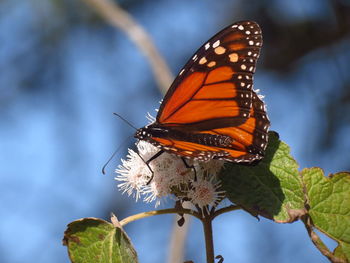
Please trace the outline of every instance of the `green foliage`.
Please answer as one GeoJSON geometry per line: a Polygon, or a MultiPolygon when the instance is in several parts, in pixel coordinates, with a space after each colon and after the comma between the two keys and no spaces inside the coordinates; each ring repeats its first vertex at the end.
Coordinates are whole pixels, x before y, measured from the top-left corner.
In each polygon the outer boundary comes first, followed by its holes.
{"type": "MultiPolygon", "coordinates": [[[[290,154],[290,147],[280,140],[275,132],[270,132],[268,145],[265,158],[255,166],[227,163],[221,173],[221,178],[223,187],[229,200],[243,208],[255,216],[263,216],[279,223],[290,223],[299,219],[303,221],[309,236],[320,252],[333,262],[350,262],[350,173],[345,172],[339,173],[326,177],[320,168],[305,169],[299,172],[297,163],[290,154]],[[337,248],[331,253],[313,229],[317,229],[338,242],[337,248]]],[[[125,262],[138,262],[136,253],[128,237],[119,224],[115,217],[111,217],[113,224],[100,219],[88,218],[75,221],[68,225],[64,238],[64,244],[67,245],[70,258],[73,263],[84,262],[110,262],[114,263],[125,262]]],[[[197,214],[191,208],[177,213],[197,214]]],[[[149,217],[149,213],[144,213],[143,217],[149,217]]],[[[176,208],[166,210],[177,212],[176,208]]],[[[201,220],[206,219],[196,216],[201,220]]],[[[160,212],[152,214],[163,214],[160,212]]],[[[137,216],[133,219],[142,217],[137,216]]]]}
{"type": "Polygon", "coordinates": [[[240,206],[255,216],[260,215],[280,223],[292,222],[299,219],[303,220],[311,238],[320,251],[333,262],[350,262],[350,173],[344,172],[325,177],[323,171],[319,168],[305,169],[299,172],[297,163],[290,154],[290,149],[286,144],[279,140],[276,133],[270,132],[269,142],[264,159],[255,166],[245,166],[234,164],[227,164],[222,173],[223,187],[230,201],[240,206]],[[317,229],[338,242],[338,246],[332,254],[312,229],[317,229]]]}
{"type": "Polygon", "coordinates": [[[305,196],[306,196],[308,212],[311,218],[313,226],[330,237],[338,242],[338,246],[335,251],[335,255],[341,257],[345,257],[350,261],[350,173],[345,172],[339,173],[325,177],[321,168],[311,168],[309,169],[305,169],[301,172],[302,178],[305,188],[305,196]]]}
{"type": "Polygon", "coordinates": [[[279,140],[277,133],[269,132],[269,143],[266,152],[265,158],[255,166],[246,166],[228,163],[226,166],[221,179],[223,187],[229,199],[234,203],[239,205],[254,215],[260,215],[278,222],[292,222],[305,213],[303,191],[301,179],[298,173],[298,165],[291,155],[289,146],[279,140]]]}
{"type": "Polygon", "coordinates": [[[95,218],[85,218],[83,219],[77,220],[69,224],[64,236],[63,243],[68,247],[68,251],[71,262],[76,263],[101,263],[105,262],[112,263],[137,263],[137,254],[125,232],[121,228],[103,220],[95,218]]]}
{"type": "Polygon", "coordinates": [[[312,168],[310,169],[305,169],[301,172],[305,188],[309,207],[309,213],[314,225],[321,231],[327,234],[334,239],[346,242],[350,244],[350,173],[339,173],[332,175],[329,177],[325,177],[323,171],[319,168],[312,168]]]}
{"type": "Polygon", "coordinates": [[[345,243],[343,242],[339,242],[339,244],[337,248],[335,249],[334,253],[336,257],[340,258],[345,260],[345,262],[349,262],[350,260],[350,244],[345,243]]]}

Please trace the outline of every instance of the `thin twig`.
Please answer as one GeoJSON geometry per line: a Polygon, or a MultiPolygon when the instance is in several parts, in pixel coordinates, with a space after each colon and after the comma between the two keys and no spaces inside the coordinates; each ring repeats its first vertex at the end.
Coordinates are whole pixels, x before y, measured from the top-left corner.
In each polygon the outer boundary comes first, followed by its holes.
{"type": "Polygon", "coordinates": [[[156,210],[154,211],[144,212],[127,217],[120,221],[121,226],[123,226],[131,222],[144,218],[158,215],[169,214],[187,214],[196,217],[201,220],[201,216],[196,211],[189,209],[185,209],[171,208],[169,209],[156,210]]]}
{"type": "Polygon", "coordinates": [[[335,256],[327,247],[313,229],[313,225],[309,216],[307,216],[302,220],[312,241],[319,251],[331,261],[331,262],[336,263],[346,263],[347,261],[341,258],[335,256]]]}
{"type": "Polygon", "coordinates": [[[93,7],[107,22],[121,30],[125,32],[128,36],[138,47],[141,51],[147,58],[150,64],[153,71],[154,76],[162,92],[165,93],[171,83],[173,77],[167,65],[155,47],[152,40],[141,26],[139,26],[136,22],[130,15],[114,2],[110,0],[82,0],[93,7]]]}
{"type": "Polygon", "coordinates": [[[233,211],[241,209],[240,207],[235,205],[230,205],[232,206],[225,207],[215,211],[213,215],[213,219],[218,216],[224,213],[233,211]]]}

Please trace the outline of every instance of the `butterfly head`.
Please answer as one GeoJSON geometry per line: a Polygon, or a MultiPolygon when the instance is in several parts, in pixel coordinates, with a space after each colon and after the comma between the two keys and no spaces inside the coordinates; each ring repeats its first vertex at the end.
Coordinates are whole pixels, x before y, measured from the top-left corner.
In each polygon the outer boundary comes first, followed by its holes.
{"type": "Polygon", "coordinates": [[[165,128],[155,124],[151,124],[151,125],[146,126],[137,130],[134,136],[134,137],[139,139],[142,140],[151,141],[149,140],[153,138],[151,137],[158,137],[163,138],[168,136],[170,131],[169,129],[165,128]]]}
{"type": "Polygon", "coordinates": [[[149,140],[152,136],[150,132],[149,131],[148,127],[147,126],[139,129],[138,128],[134,135],[134,137],[140,140],[149,140]]]}

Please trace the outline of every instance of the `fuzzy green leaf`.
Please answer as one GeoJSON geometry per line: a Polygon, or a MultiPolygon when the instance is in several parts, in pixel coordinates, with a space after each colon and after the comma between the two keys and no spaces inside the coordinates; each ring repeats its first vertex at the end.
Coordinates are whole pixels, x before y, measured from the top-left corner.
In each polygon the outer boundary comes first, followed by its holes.
{"type": "Polygon", "coordinates": [[[341,258],[342,259],[346,262],[350,262],[350,245],[343,242],[339,242],[339,244],[337,248],[335,249],[334,254],[337,258],[341,258]]]}
{"type": "Polygon", "coordinates": [[[340,244],[334,252],[339,255],[341,254],[346,256],[349,261],[350,259],[350,173],[344,172],[335,174],[328,177],[324,176],[323,170],[319,168],[311,168],[309,169],[305,169],[301,172],[302,178],[305,188],[309,214],[312,220],[313,225],[319,230],[338,242],[340,244]]]}
{"type": "Polygon", "coordinates": [[[254,215],[260,215],[281,223],[292,222],[298,219],[301,215],[305,214],[304,203],[304,198],[301,179],[298,173],[298,165],[291,155],[289,146],[278,139],[278,134],[274,132],[269,132],[269,140],[264,159],[256,165],[243,165],[228,163],[222,173],[223,187],[230,201],[242,207],[254,215]]]}
{"type": "Polygon", "coordinates": [[[86,218],[77,220],[69,224],[64,235],[63,244],[67,246],[70,259],[72,263],[106,263],[104,262],[113,263],[133,263],[137,262],[137,255],[129,239],[123,230],[106,221],[95,218],[86,218]]]}

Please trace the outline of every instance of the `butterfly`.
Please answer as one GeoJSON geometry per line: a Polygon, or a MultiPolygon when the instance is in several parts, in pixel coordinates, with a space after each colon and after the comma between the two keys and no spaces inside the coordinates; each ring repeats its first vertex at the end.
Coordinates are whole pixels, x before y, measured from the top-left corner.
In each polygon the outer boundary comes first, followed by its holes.
{"type": "Polygon", "coordinates": [[[262,44],[262,34],[259,25],[252,21],[241,21],[229,26],[218,33],[203,45],[185,65],[173,82],[166,94],[160,106],[155,121],[151,124],[137,130],[134,136],[140,140],[144,140],[161,149],[152,160],[164,152],[175,154],[179,156],[204,161],[216,159],[239,163],[250,163],[262,159],[268,142],[268,131],[270,124],[262,98],[253,88],[253,75],[262,44]]]}

